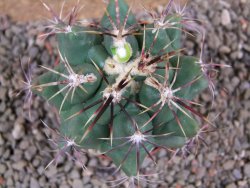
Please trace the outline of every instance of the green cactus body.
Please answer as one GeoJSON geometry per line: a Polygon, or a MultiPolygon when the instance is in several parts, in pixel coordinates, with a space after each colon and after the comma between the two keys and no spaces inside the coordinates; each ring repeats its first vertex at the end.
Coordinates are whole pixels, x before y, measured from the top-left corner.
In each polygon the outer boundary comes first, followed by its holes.
{"type": "Polygon", "coordinates": [[[190,107],[190,101],[208,86],[196,58],[181,55],[180,49],[181,27],[181,18],[176,14],[167,14],[164,20],[174,26],[161,28],[154,23],[144,25],[139,23],[124,0],[110,0],[105,14],[97,28],[75,25],[71,27],[71,31],[57,34],[58,45],[61,56],[61,64],[54,69],[45,68],[46,72],[35,81],[34,92],[48,100],[59,110],[61,122],[60,133],[75,140],[78,145],[85,149],[94,149],[110,157],[119,168],[129,176],[136,176],[140,170],[140,166],[147,155],[152,159],[151,152],[156,148],[165,148],[178,149],[185,145],[187,140],[194,137],[200,128],[194,117],[197,113],[190,107]]]}
{"type": "Polygon", "coordinates": [[[78,65],[82,65],[83,63],[87,61],[88,51],[91,47],[95,45],[100,43],[101,40],[102,42],[102,37],[99,35],[88,34],[83,31],[87,31],[91,28],[87,28],[78,26],[74,26],[71,32],[67,33],[61,33],[57,34],[58,47],[62,55],[69,61],[72,66],[78,65]]]}

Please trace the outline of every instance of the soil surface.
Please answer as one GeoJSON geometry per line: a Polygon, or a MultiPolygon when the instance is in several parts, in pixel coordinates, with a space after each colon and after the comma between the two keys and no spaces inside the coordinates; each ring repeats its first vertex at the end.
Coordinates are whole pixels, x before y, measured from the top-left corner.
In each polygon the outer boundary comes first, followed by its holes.
{"type": "MultiPolygon", "coordinates": [[[[1,0],[0,3],[0,14],[7,14],[11,16],[14,20],[21,21],[30,21],[39,20],[43,19],[48,18],[48,13],[46,9],[42,5],[41,1],[37,0],[1,0]]],[[[81,4],[85,5],[85,7],[80,15],[80,18],[96,18],[100,16],[104,11],[105,3],[101,0],[80,0],[81,4]]],[[[140,3],[135,3],[134,9],[142,9],[142,6],[139,5],[142,4],[148,7],[156,8],[156,6],[163,5],[164,5],[169,1],[167,0],[156,0],[158,1],[150,0],[137,0],[135,1],[140,3]]],[[[61,3],[65,0],[44,0],[44,1],[56,10],[60,10],[61,3]]],[[[66,1],[65,11],[67,12],[77,1],[78,0],[69,0],[71,1],[66,1]]],[[[135,0],[128,0],[129,4],[135,0]]]]}

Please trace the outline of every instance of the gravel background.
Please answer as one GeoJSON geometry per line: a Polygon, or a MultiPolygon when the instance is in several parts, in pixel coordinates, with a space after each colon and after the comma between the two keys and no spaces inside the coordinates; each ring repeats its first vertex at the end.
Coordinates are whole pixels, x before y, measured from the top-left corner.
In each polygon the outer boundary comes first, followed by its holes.
{"type": "MultiPolygon", "coordinates": [[[[158,164],[156,172],[161,172],[152,179],[163,181],[147,187],[157,187],[163,188],[170,187],[180,188],[205,187],[250,188],[250,63],[250,0],[227,0],[223,1],[213,0],[206,1],[202,0],[193,0],[191,4],[191,13],[196,17],[204,21],[206,25],[207,33],[204,58],[208,59],[212,58],[214,63],[221,63],[230,64],[233,68],[224,68],[219,74],[217,80],[217,87],[214,107],[211,110],[211,117],[219,116],[215,121],[220,129],[206,136],[206,141],[209,147],[201,145],[197,155],[191,154],[184,159],[178,155],[169,163],[164,150],[156,154],[158,164]]],[[[28,119],[28,106],[23,104],[24,96],[14,97],[13,92],[21,86],[23,77],[18,60],[20,56],[25,62],[30,56],[32,63],[32,68],[35,75],[41,72],[37,65],[52,65],[56,60],[56,51],[52,49],[50,44],[55,44],[54,38],[50,38],[46,41],[37,40],[37,35],[40,31],[41,23],[15,23],[5,16],[0,16],[0,23],[0,187],[29,187],[33,188],[46,187],[102,188],[107,187],[105,180],[113,180],[109,176],[114,169],[109,160],[97,157],[93,153],[82,157],[89,170],[84,172],[81,167],[65,157],[60,160],[57,168],[53,166],[45,171],[44,169],[53,157],[52,148],[48,141],[45,133],[53,136],[41,123],[40,118],[55,128],[59,125],[53,109],[41,99],[34,97],[31,114],[33,119],[28,119]]],[[[200,44],[198,39],[188,38],[185,44],[188,50],[188,54],[199,54],[200,44]]],[[[206,91],[199,99],[203,103],[209,104],[212,100],[206,91]]],[[[144,170],[149,173],[155,169],[146,159],[144,170]]],[[[202,110],[205,114],[208,110],[202,110]]],[[[142,188],[147,186],[143,183],[142,188]]]]}

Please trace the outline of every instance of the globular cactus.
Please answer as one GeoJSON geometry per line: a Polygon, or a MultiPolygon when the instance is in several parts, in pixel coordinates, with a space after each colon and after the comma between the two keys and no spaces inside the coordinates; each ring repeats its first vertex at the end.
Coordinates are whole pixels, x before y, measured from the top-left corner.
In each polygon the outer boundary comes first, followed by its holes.
{"type": "Polygon", "coordinates": [[[55,34],[58,42],[58,49],[60,56],[60,64],[54,68],[42,67],[47,71],[33,82],[31,87],[34,92],[48,101],[58,109],[61,121],[60,134],[72,141],[70,146],[74,145],[86,150],[90,149],[95,150],[111,158],[116,165],[120,169],[129,177],[139,177],[140,167],[144,159],[148,157],[154,161],[153,150],[157,148],[163,148],[170,152],[178,151],[189,143],[201,138],[200,133],[204,131],[196,119],[196,116],[206,124],[212,124],[193,106],[200,105],[191,100],[210,85],[210,67],[199,58],[182,55],[181,36],[185,30],[185,26],[191,28],[193,22],[185,17],[183,9],[171,10],[172,0],[168,4],[160,15],[148,12],[151,18],[146,21],[137,20],[124,0],[110,0],[104,15],[100,22],[77,22],[76,17],[78,6],[74,7],[69,15],[68,23],[61,16],[57,16],[48,5],[43,4],[53,14],[52,30],[48,35],[55,34]]]}

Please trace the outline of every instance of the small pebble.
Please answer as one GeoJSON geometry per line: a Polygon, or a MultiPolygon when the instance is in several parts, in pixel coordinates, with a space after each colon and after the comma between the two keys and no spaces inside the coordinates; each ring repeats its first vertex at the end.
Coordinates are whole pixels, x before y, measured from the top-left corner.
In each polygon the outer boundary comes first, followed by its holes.
{"type": "MultiPolygon", "coordinates": [[[[51,165],[48,169],[46,169],[45,173],[46,177],[50,178],[54,177],[57,173],[57,169],[56,166],[51,165]]],[[[43,168],[42,171],[44,170],[43,168]]]]}
{"type": "Polygon", "coordinates": [[[231,49],[227,46],[221,46],[219,50],[219,52],[223,54],[227,54],[231,52],[231,49]]]}
{"type": "Polygon", "coordinates": [[[25,169],[24,168],[26,167],[27,163],[26,161],[22,160],[20,161],[19,161],[15,163],[12,164],[13,169],[20,171],[24,171],[25,169]]]}
{"type": "Polygon", "coordinates": [[[231,24],[231,19],[229,11],[227,9],[223,9],[221,16],[221,21],[222,25],[226,26],[227,25],[231,24]]]}
{"type": "Polygon", "coordinates": [[[0,163],[0,174],[4,174],[7,168],[6,169],[6,165],[0,163]]]}
{"type": "Polygon", "coordinates": [[[12,135],[14,139],[18,140],[22,138],[24,135],[25,134],[23,125],[17,122],[16,124],[15,122],[14,129],[12,131],[12,135]]]}
{"type": "Polygon", "coordinates": [[[246,178],[250,178],[250,162],[248,165],[247,163],[244,167],[244,175],[246,178]]]}
{"type": "Polygon", "coordinates": [[[40,188],[39,182],[35,179],[31,177],[30,182],[30,188],[40,188]]]}
{"type": "Polygon", "coordinates": [[[230,161],[226,161],[223,165],[223,168],[226,170],[230,170],[234,168],[235,161],[231,160],[228,160],[230,161]]]}
{"type": "Polygon", "coordinates": [[[85,187],[82,180],[76,179],[74,179],[73,184],[73,188],[84,188],[85,187]]]}
{"type": "Polygon", "coordinates": [[[232,183],[228,185],[227,184],[226,188],[237,188],[237,186],[233,183],[232,183]]]}
{"type": "Polygon", "coordinates": [[[31,49],[29,49],[29,57],[33,59],[38,55],[39,49],[36,47],[31,47],[31,49]]]}
{"type": "Polygon", "coordinates": [[[76,179],[80,178],[80,174],[78,170],[73,170],[70,174],[70,178],[75,179],[76,179]]]}
{"type": "Polygon", "coordinates": [[[233,175],[237,180],[242,179],[242,174],[240,170],[236,169],[233,170],[233,175]]]}
{"type": "Polygon", "coordinates": [[[4,140],[2,136],[2,134],[0,134],[0,146],[4,144],[4,140]]]}

